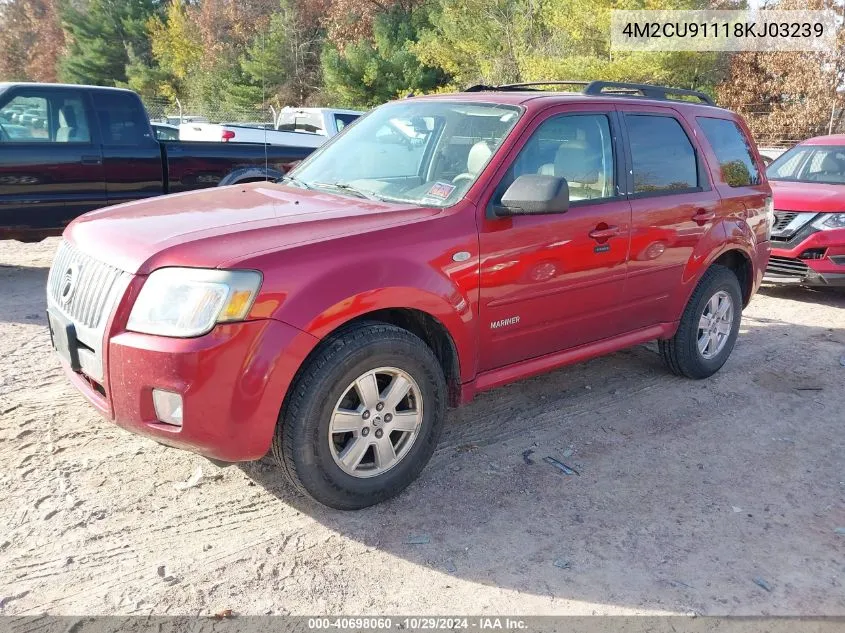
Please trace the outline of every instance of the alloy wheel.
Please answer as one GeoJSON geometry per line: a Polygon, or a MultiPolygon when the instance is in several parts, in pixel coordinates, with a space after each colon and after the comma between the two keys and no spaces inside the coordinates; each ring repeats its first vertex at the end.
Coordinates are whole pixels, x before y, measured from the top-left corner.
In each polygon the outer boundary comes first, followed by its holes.
{"type": "Polygon", "coordinates": [[[423,416],[423,401],[419,385],[406,371],[393,367],[381,367],[362,374],[348,386],[334,407],[329,426],[329,444],[335,463],[346,473],[354,477],[367,478],[380,475],[394,467],[405,457],[419,434],[423,416]]]}
{"type": "Polygon", "coordinates": [[[697,342],[699,352],[704,359],[710,360],[717,356],[723,350],[729,339],[733,325],[734,311],[733,300],[728,292],[721,290],[713,295],[707,303],[699,320],[697,342]]]}

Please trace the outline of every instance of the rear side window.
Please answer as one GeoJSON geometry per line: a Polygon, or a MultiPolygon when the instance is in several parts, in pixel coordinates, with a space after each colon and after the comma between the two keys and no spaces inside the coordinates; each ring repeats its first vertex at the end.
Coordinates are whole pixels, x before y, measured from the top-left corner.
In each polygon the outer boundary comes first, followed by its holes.
{"type": "Polygon", "coordinates": [[[104,146],[128,146],[139,145],[149,141],[153,138],[148,118],[136,97],[128,92],[103,92],[94,94],[94,98],[104,146]]]}
{"type": "Polygon", "coordinates": [[[179,141],[179,133],[178,128],[174,128],[161,126],[153,126],[154,132],[157,140],[162,141],[179,141]]]}
{"type": "Polygon", "coordinates": [[[696,154],[692,145],[680,123],[674,117],[659,115],[633,115],[625,115],[631,151],[635,194],[679,192],[695,189],[699,186],[696,154]]]}
{"type": "Polygon", "coordinates": [[[344,114],[337,113],[334,115],[337,132],[339,132],[345,128],[348,125],[355,121],[360,115],[344,114]]]}
{"type": "Polygon", "coordinates": [[[738,187],[761,184],[760,174],[752,155],[749,141],[734,121],[709,117],[697,117],[698,121],[719,162],[723,180],[731,187],[738,187]]]}

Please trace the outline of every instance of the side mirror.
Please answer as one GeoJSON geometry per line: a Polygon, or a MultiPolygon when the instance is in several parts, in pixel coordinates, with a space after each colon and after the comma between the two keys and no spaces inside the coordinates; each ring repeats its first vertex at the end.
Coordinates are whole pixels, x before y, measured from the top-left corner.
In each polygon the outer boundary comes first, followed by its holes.
{"type": "Polygon", "coordinates": [[[546,175],[521,175],[508,188],[502,197],[501,204],[494,206],[493,211],[497,217],[505,217],[517,215],[528,215],[562,213],[567,211],[569,207],[569,191],[567,182],[564,178],[546,175]]]}

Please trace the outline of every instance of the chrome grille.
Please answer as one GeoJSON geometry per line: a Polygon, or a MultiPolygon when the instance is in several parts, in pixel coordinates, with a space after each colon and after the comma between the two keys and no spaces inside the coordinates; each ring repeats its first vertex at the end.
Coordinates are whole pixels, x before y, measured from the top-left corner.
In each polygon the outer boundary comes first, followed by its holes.
{"type": "Polygon", "coordinates": [[[789,241],[794,235],[811,221],[817,214],[813,212],[804,212],[782,211],[775,210],[775,221],[772,230],[772,239],[776,241],[789,241]]]}
{"type": "Polygon", "coordinates": [[[798,212],[787,212],[775,211],[775,222],[773,226],[773,231],[780,231],[784,229],[798,216],[798,212]]]}
{"type": "Polygon", "coordinates": [[[792,258],[777,256],[771,256],[766,271],[766,276],[787,277],[802,279],[807,275],[809,271],[808,267],[803,261],[792,258]]]}
{"type": "Polygon", "coordinates": [[[61,241],[48,277],[48,290],[50,297],[59,308],[76,323],[94,329],[98,328],[107,310],[112,289],[122,276],[122,272],[83,253],[65,241],[61,241]]]}

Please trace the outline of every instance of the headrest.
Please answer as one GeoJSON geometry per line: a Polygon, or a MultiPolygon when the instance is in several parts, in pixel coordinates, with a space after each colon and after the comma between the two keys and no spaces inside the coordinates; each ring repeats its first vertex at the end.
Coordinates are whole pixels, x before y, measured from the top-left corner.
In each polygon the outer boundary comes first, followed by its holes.
{"type": "Polygon", "coordinates": [[[474,175],[479,173],[483,168],[492,155],[493,152],[486,141],[479,141],[473,145],[469,152],[467,160],[467,171],[474,175]]]}
{"type": "Polygon", "coordinates": [[[828,172],[841,173],[843,170],[842,162],[832,153],[828,153],[823,157],[820,167],[821,171],[828,172]]]}
{"type": "Polygon", "coordinates": [[[593,184],[599,181],[599,162],[597,156],[582,145],[564,144],[559,147],[555,156],[554,167],[555,176],[564,177],[567,181],[585,184],[593,184]]]}
{"type": "Polygon", "coordinates": [[[71,128],[76,127],[76,117],[74,109],[71,106],[67,105],[59,108],[59,123],[60,127],[69,127],[71,128]]]}

